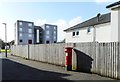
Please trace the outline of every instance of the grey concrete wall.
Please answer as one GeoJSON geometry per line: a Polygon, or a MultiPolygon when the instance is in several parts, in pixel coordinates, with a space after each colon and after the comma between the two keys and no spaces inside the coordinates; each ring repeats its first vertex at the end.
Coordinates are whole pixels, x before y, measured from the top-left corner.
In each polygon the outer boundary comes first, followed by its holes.
{"type": "Polygon", "coordinates": [[[120,42],[104,43],[99,43],[95,42],[95,43],[90,42],[88,43],[75,43],[57,44],[47,44],[31,45],[27,46],[29,45],[21,46],[23,45],[16,46],[12,46],[11,49],[11,53],[15,55],[27,58],[33,60],[42,61],[40,62],[45,62],[57,65],[65,66],[65,50],[64,52],[65,47],[73,47],[72,60],[72,66],[73,70],[77,70],[81,71],[88,72],[96,73],[101,75],[120,79],[120,42]]]}

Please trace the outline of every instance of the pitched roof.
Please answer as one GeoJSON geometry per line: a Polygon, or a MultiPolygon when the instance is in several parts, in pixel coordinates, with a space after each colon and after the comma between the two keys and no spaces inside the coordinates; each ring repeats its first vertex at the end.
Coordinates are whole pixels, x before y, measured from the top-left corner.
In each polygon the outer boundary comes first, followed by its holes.
{"type": "Polygon", "coordinates": [[[119,1],[117,2],[116,2],[107,6],[106,7],[106,8],[110,8],[114,6],[120,5],[120,1],[119,1]]]}
{"type": "Polygon", "coordinates": [[[82,28],[95,25],[106,23],[111,22],[111,13],[106,13],[108,14],[104,14],[100,16],[99,21],[97,21],[97,17],[94,17],[86,21],[76,25],[65,30],[63,31],[68,31],[80,28],[82,28]]]}

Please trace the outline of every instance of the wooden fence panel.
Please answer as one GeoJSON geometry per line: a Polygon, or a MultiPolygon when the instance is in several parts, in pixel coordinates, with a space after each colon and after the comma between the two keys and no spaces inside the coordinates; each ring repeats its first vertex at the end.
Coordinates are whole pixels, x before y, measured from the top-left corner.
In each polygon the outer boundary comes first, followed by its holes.
{"type": "Polygon", "coordinates": [[[40,61],[49,63],[63,66],[65,65],[65,55],[64,48],[65,44],[41,44],[37,45],[29,45],[30,49],[29,47],[30,52],[29,50],[30,59],[40,61]]]}
{"type": "Polygon", "coordinates": [[[79,70],[91,72],[99,74],[110,77],[115,78],[119,78],[120,80],[120,42],[116,42],[102,43],[93,42],[90,42],[86,43],[72,43],[54,44],[47,44],[29,45],[17,45],[11,46],[11,54],[19,56],[24,58],[28,58],[28,59],[40,61],[49,63],[57,65],[65,66],[65,50],[64,52],[65,47],[73,47],[73,56],[72,60],[73,68],[79,70]]]}
{"type": "Polygon", "coordinates": [[[118,73],[118,79],[120,79],[120,41],[118,44],[118,64],[117,68],[118,70],[117,75],[118,73]]]}

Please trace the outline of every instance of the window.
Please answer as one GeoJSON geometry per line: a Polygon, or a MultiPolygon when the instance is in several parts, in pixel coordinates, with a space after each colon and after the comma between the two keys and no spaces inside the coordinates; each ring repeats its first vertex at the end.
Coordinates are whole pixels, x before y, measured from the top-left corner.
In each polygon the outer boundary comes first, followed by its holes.
{"type": "Polygon", "coordinates": [[[20,27],[22,24],[22,22],[19,22],[20,27]]]}
{"type": "Polygon", "coordinates": [[[22,33],[20,33],[19,36],[22,37],[22,33]]]}
{"type": "Polygon", "coordinates": [[[56,34],[56,31],[54,31],[54,34],[56,34]]]}
{"type": "Polygon", "coordinates": [[[30,37],[32,37],[32,34],[27,35],[30,37]]]}
{"type": "Polygon", "coordinates": [[[49,29],[49,26],[46,26],[47,29],[49,29]]]}
{"type": "Polygon", "coordinates": [[[28,26],[31,27],[32,27],[32,23],[28,23],[28,26]]]}
{"type": "Polygon", "coordinates": [[[89,26],[87,29],[87,33],[90,33],[91,32],[91,28],[89,26]]]}
{"type": "Polygon", "coordinates": [[[78,32],[77,30],[76,35],[79,35],[79,31],[78,32]]]}
{"type": "Polygon", "coordinates": [[[54,30],[56,30],[56,27],[54,27],[54,30]]]}
{"type": "Polygon", "coordinates": [[[23,42],[21,39],[20,42],[23,42]]]}
{"type": "Polygon", "coordinates": [[[19,31],[22,31],[22,28],[19,28],[19,31]]]}
{"type": "Polygon", "coordinates": [[[53,42],[56,43],[56,41],[53,42]]]}
{"type": "Polygon", "coordinates": [[[28,40],[28,44],[32,44],[32,40],[28,40]]]}
{"type": "Polygon", "coordinates": [[[49,39],[49,36],[47,36],[45,37],[49,39]]]}
{"type": "Polygon", "coordinates": [[[55,39],[56,39],[55,35],[54,38],[55,39]]]}
{"type": "Polygon", "coordinates": [[[73,32],[73,36],[75,36],[75,32],[73,32]]]}
{"type": "Polygon", "coordinates": [[[50,41],[46,41],[47,45],[49,42],[50,41]]]}
{"type": "Polygon", "coordinates": [[[28,33],[32,33],[32,29],[28,29],[28,33]]]}
{"type": "Polygon", "coordinates": [[[46,34],[49,34],[49,31],[46,31],[46,34]]]}

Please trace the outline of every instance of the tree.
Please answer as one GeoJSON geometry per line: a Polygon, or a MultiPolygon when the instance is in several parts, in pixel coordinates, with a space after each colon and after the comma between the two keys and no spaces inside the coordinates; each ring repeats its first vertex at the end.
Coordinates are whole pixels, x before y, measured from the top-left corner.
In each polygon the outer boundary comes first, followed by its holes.
{"type": "Polygon", "coordinates": [[[15,41],[13,40],[9,42],[9,45],[14,45],[15,41]]]}
{"type": "Polygon", "coordinates": [[[0,47],[2,47],[2,40],[0,38],[0,47]]]}
{"type": "Polygon", "coordinates": [[[3,50],[5,48],[5,44],[3,40],[1,38],[0,41],[0,46],[3,50]]]}

